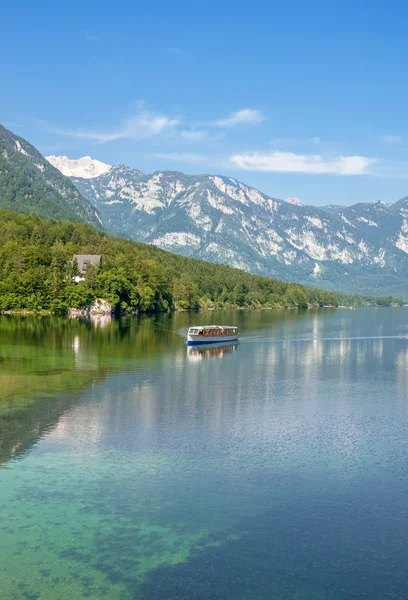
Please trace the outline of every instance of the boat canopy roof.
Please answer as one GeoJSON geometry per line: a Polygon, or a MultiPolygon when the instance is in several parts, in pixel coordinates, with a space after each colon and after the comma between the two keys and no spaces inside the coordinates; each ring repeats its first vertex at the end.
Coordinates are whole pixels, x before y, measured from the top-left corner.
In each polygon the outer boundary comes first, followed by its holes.
{"type": "Polygon", "coordinates": [[[237,329],[237,327],[235,326],[214,325],[200,325],[198,326],[192,326],[188,328],[191,329],[199,329],[214,330],[221,329],[225,330],[228,329],[237,329]]]}

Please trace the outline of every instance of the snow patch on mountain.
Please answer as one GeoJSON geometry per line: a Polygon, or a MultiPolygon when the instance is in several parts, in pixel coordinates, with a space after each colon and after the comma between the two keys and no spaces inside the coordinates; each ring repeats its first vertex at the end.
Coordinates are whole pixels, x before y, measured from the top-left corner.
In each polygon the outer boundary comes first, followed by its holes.
{"type": "Polygon", "coordinates": [[[89,156],[86,156],[76,160],[69,159],[67,156],[59,156],[49,155],[51,156],[44,157],[65,176],[74,177],[80,177],[84,179],[89,179],[97,177],[109,171],[112,167],[112,166],[97,160],[93,159],[89,156]]]}

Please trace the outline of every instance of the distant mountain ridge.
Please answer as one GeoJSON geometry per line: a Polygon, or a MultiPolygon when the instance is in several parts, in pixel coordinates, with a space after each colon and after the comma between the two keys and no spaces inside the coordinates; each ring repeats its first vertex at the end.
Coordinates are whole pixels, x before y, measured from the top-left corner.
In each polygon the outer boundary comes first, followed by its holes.
{"type": "Polygon", "coordinates": [[[184,255],[241,268],[254,273],[334,290],[383,295],[388,293],[408,298],[408,197],[392,205],[387,205],[383,202],[361,203],[349,207],[332,205],[321,207],[304,205],[296,198],[290,198],[286,201],[271,197],[233,178],[214,175],[187,175],[179,172],[158,171],[150,175],[123,165],[117,165],[95,178],[71,178],[78,189],[99,211],[108,232],[153,244],[163,248],[184,255]]]}
{"type": "Polygon", "coordinates": [[[0,207],[22,213],[33,214],[40,217],[79,221],[101,228],[102,222],[95,207],[86,199],[79,192],[72,182],[51,165],[37,149],[24,139],[16,135],[0,124],[0,207]]]}

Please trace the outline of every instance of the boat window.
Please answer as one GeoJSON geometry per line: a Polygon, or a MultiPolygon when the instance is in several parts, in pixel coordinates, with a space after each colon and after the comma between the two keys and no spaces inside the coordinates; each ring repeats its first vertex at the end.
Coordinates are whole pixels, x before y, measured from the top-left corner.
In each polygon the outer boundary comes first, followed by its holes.
{"type": "Polygon", "coordinates": [[[228,327],[220,327],[205,329],[189,328],[189,334],[194,335],[202,335],[210,337],[230,336],[238,333],[238,327],[226,326],[228,327]]]}

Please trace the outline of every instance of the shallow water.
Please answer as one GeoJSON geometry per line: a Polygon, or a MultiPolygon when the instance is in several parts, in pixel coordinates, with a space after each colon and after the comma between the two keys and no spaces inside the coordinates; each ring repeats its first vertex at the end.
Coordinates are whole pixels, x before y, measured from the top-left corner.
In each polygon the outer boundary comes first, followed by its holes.
{"type": "Polygon", "coordinates": [[[201,313],[91,323],[54,319],[0,317],[0,599],[101,599],[185,600],[196,599],[270,600],[407,599],[408,593],[408,310],[402,309],[324,310],[320,311],[201,313]],[[186,347],[180,333],[188,324],[222,322],[240,326],[241,344],[200,350],[186,347]]]}

